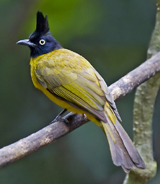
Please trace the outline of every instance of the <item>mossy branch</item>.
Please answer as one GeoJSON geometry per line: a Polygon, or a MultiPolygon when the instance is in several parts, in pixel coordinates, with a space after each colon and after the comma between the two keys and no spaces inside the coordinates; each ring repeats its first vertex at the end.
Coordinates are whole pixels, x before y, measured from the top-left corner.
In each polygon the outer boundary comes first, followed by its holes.
{"type": "MultiPolygon", "coordinates": [[[[133,169],[126,177],[124,184],[144,184],[155,176],[157,169],[157,165],[155,161],[154,162],[152,147],[152,121],[153,117],[154,105],[157,94],[160,84],[160,73],[157,73],[156,75],[138,87],[136,91],[134,105],[134,141],[135,145],[139,151],[144,160],[146,165],[146,169],[144,171],[136,169],[133,169]]],[[[157,0],[157,11],[155,28],[153,32],[149,48],[147,53],[148,57],[149,58],[155,54],[160,50],[160,0],[157,0]]]]}

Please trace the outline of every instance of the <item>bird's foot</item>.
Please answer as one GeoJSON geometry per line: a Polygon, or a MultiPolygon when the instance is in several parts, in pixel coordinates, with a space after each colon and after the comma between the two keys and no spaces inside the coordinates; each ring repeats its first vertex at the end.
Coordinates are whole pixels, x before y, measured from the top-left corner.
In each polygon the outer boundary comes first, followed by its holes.
{"type": "Polygon", "coordinates": [[[67,124],[70,122],[65,118],[61,116],[68,110],[66,109],[65,109],[59,113],[54,120],[53,120],[48,124],[50,124],[54,123],[58,121],[63,122],[67,124]]]}
{"type": "Polygon", "coordinates": [[[67,124],[69,123],[69,121],[61,116],[59,116],[57,117],[50,122],[49,124],[51,124],[57,122],[63,122],[67,124]]]}

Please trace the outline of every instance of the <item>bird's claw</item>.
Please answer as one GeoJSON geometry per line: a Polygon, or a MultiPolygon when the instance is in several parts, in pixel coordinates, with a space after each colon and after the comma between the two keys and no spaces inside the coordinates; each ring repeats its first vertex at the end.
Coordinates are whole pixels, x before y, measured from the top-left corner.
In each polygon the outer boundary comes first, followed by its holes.
{"type": "Polygon", "coordinates": [[[70,122],[65,118],[61,117],[63,116],[58,116],[49,123],[51,124],[57,122],[63,122],[67,124],[70,122]]]}

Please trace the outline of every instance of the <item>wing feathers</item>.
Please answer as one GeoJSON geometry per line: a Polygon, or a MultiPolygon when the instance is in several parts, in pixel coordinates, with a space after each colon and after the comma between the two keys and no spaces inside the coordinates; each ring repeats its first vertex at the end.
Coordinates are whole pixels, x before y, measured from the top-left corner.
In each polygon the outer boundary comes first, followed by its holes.
{"type": "Polygon", "coordinates": [[[96,75],[99,81],[99,83],[101,87],[101,88],[105,94],[106,99],[112,108],[115,114],[120,121],[121,121],[121,118],[116,107],[116,105],[110,92],[108,88],[107,89],[107,85],[104,80],[96,70],[93,71],[95,71],[95,75],[96,75]]]}
{"type": "MultiPolygon", "coordinates": [[[[99,119],[105,120],[105,116],[104,115],[103,108],[102,111],[95,109],[82,99],[78,96],[77,96],[73,93],[72,92],[67,90],[65,87],[61,86],[62,87],[55,88],[54,91],[50,91],[53,95],[55,94],[62,100],[66,101],[72,106],[87,112],[91,114],[92,114],[99,119]]],[[[99,107],[101,108],[103,107],[99,107]]]]}
{"type": "Polygon", "coordinates": [[[77,80],[80,84],[81,82],[81,85],[88,87],[91,91],[95,92],[96,94],[100,96],[104,96],[104,92],[102,90],[100,86],[99,86],[94,82],[88,79],[83,77],[80,75],[77,76],[77,80]]]}

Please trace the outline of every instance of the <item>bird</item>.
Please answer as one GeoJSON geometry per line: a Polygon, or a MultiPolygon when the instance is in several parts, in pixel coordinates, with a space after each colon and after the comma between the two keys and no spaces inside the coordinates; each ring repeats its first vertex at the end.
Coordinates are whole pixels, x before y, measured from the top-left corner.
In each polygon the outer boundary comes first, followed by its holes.
{"type": "Polygon", "coordinates": [[[145,164],[143,160],[127,134],[120,123],[121,119],[112,95],[109,90],[104,80],[96,70],[85,58],[78,54],[62,47],[60,43],[53,37],[49,31],[48,17],[44,16],[42,12],[38,11],[37,14],[36,30],[26,39],[20,40],[16,43],[28,46],[30,49],[30,68],[32,81],[35,87],[42,91],[49,99],[66,110],[78,114],[84,114],[92,121],[102,128],[108,140],[113,162],[116,166],[121,166],[123,170],[127,173],[134,167],[141,169],[145,169],[145,164]]]}

